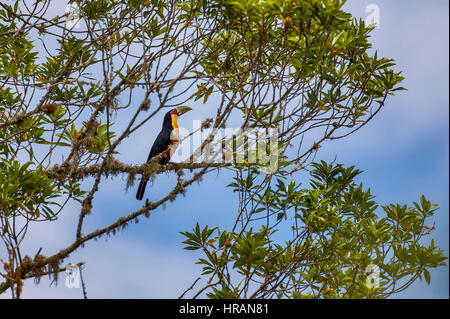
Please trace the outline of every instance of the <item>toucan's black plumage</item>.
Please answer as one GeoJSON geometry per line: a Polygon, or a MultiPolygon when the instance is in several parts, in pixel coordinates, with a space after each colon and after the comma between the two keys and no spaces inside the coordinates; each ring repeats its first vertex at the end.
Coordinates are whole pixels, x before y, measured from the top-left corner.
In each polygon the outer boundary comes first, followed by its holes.
{"type": "MultiPolygon", "coordinates": [[[[155,141],[152,147],[148,156],[147,161],[148,162],[154,157],[164,152],[167,152],[163,154],[159,162],[162,165],[167,164],[171,157],[174,152],[174,148],[169,147],[178,141],[178,125],[177,120],[179,116],[191,110],[191,108],[187,106],[181,106],[171,110],[165,114],[163,122],[162,128],[155,141]]],[[[144,194],[148,179],[142,179],[137,190],[136,197],[138,200],[142,200],[144,194]]]]}

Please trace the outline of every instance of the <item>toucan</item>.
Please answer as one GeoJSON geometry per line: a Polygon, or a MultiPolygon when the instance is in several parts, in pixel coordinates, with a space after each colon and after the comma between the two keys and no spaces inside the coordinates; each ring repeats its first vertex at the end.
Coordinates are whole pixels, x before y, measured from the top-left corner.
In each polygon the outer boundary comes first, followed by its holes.
{"type": "MultiPolygon", "coordinates": [[[[172,109],[165,114],[163,122],[162,128],[155,141],[152,147],[148,156],[147,161],[148,162],[154,157],[164,152],[164,153],[159,161],[159,164],[164,165],[168,163],[175,150],[176,146],[171,146],[178,142],[178,138],[179,132],[178,125],[177,121],[179,116],[193,109],[188,106],[179,106],[172,109]]],[[[148,179],[143,178],[140,182],[136,195],[137,200],[142,200],[145,190],[148,179]]]]}

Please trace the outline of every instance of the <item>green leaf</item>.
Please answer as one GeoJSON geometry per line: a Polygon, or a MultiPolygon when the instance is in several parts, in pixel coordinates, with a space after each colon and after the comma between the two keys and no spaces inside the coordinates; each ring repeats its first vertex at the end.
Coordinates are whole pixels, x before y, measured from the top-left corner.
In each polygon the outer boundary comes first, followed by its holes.
{"type": "Polygon", "coordinates": [[[424,277],[428,285],[430,285],[430,274],[428,270],[426,269],[425,268],[423,272],[424,276],[424,277]]]}

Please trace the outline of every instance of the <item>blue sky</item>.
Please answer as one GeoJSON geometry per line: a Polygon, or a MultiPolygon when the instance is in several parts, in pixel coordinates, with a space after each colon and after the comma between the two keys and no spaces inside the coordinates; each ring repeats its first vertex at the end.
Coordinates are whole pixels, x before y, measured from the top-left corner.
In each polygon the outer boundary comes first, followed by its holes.
{"type": "MultiPolygon", "coordinates": [[[[396,59],[398,70],[402,70],[406,79],[403,85],[409,90],[389,99],[384,110],[363,129],[345,139],[329,142],[320,149],[316,159],[331,160],[337,157],[337,161],[346,165],[353,165],[365,172],[359,177],[366,187],[370,187],[379,204],[396,203],[409,204],[423,195],[441,207],[434,219],[436,230],[433,237],[448,257],[449,205],[449,123],[448,0],[423,1],[399,0],[369,1],[349,0],[344,8],[356,16],[364,18],[369,14],[364,10],[368,4],[376,4],[380,9],[380,28],[373,32],[372,42],[379,55],[396,59]]],[[[165,208],[154,211],[149,219],[141,218],[138,224],[130,226],[115,236],[91,242],[71,256],[66,262],[86,262],[83,277],[87,284],[88,296],[94,298],[176,298],[198,277],[201,268],[194,264],[198,253],[182,249],[180,232],[192,229],[197,221],[202,225],[219,225],[227,229],[235,219],[235,195],[226,186],[231,180],[230,173],[223,169],[219,174],[211,174],[190,188],[185,197],[179,197],[165,208]]],[[[139,208],[141,204],[134,199],[134,190],[124,193],[125,178],[106,179],[94,203],[94,213],[87,218],[87,232],[139,208]]],[[[74,206],[68,209],[58,222],[51,225],[40,225],[31,232],[27,247],[33,251],[44,246],[43,254],[50,254],[73,240],[74,228],[79,208],[74,206]]],[[[402,298],[448,298],[448,266],[431,272],[431,285],[418,281],[408,290],[396,296],[402,298]]],[[[58,285],[49,286],[49,281],[45,277],[37,287],[31,280],[26,282],[22,297],[61,298],[82,298],[81,289],[68,289],[64,284],[65,274],[61,274],[58,285]]],[[[140,129],[136,138],[126,140],[121,150],[121,160],[137,164],[144,161],[154,137],[150,122],[140,129]]],[[[173,178],[163,174],[155,180],[156,187],[146,189],[149,200],[155,199],[173,184],[173,178]]],[[[194,110],[186,122],[199,115],[194,110]]]]}

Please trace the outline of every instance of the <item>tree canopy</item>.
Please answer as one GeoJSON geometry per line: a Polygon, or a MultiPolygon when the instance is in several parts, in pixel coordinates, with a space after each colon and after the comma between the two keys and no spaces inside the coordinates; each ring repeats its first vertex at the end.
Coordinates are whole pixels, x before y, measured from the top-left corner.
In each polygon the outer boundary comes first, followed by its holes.
{"type": "Polygon", "coordinates": [[[401,85],[403,78],[392,59],[382,57],[372,49],[369,39],[373,27],[343,11],[344,0],[247,0],[241,1],[219,0],[69,0],[70,9],[66,14],[58,1],[41,0],[36,2],[12,1],[0,4],[0,214],[4,252],[0,255],[3,266],[0,293],[10,288],[14,297],[20,296],[24,279],[59,273],[65,258],[91,240],[114,233],[131,222],[172,201],[209,172],[230,168],[236,176],[229,186],[236,192],[239,209],[233,217],[236,221],[232,231],[206,226],[185,232],[187,249],[201,249],[206,256],[198,261],[204,265],[203,274],[210,275],[209,283],[196,294],[204,292],[210,297],[386,297],[405,288],[418,277],[430,280],[429,269],[443,264],[445,257],[432,241],[424,247],[421,240],[433,231],[425,222],[437,208],[423,197],[411,207],[400,205],[384,205],[379,214],[371,192],[353,181],[360,172],[353,167],[316,162],[316,154],[324,142],[346,137],[364,126],[383,108],[389,96],[404,89],[401,85]],[[206,137],[184,162],[159,165],[156,161],[136,166],[120,160],[119,146],[132,140],[135,133],[153,118],[162,116],[170,107],[199,104],[207,115],[197,114],[206,137]],[[174,171],[178,182],[158,200],[145,202],[141,208],[91,232],[83,233],[87,216],[102,210],[92,204],[106,176],[127,175],[129,188],[139,176],[153,176],[166,171],[174,171]],[[36,252],[22,251],[21,243],[35,222],[53,222],[71,202],[78,203],[79,215],[73,243],[48,256],[36,252]],[[263,150],[275,149],[275,165],[267,172],[267,162],[249,161],[248,139],[228,141],[217,133],[229,126],[243,131],[276,129],[275,140],[259,142],[263,150]],[[231,160],[208,159],[207,151],[213,145],[230,146],[231,160]],[[292,238],[282,242],[272,240],[272,233],[291,220],[292,238]],[[380,279],[377,289],[365,281],[369,264],[378,267],[380,279]],[[305,188],[293,179],[298,171],[311,171],[311,185],[305,188]],[[247,155],[237,162],[237,149],[243,145],[247,155]]]}

